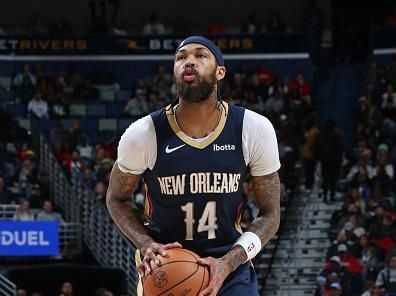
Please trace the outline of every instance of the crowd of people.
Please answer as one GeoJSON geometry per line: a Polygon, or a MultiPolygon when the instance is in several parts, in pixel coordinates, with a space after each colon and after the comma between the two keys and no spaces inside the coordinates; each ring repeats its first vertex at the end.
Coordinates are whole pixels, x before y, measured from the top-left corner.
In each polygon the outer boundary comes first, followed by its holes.
{"type": "MultiPolygon", "coordinates": [[[[78,293],[78,289],[75,289],[72,283],[67,281],[63,283],[62,284],[58,294],[55,295],[59,296],[66,296],[81,295],[78,293]]],[[[94,296],[114,296],[114,293],[109,289],[105,287],[99,287],[95,292],[94,296]]],[[[37,291],[33,291],[32,293],[28,294],[28,292],[23,288],[19,288],[16,293],[16,296],[29,296],[27,295],[34,296],[40,296],[44,295],[41,292],[37,291]]]]}
{"type": "Polygon", "coordinates": [[[333,213],[330,223],[329,236],[331,244],[326,257],[327,263],[317,279],[318,286],[317,295],[394,295],[396,290],[396,186],[394,170],[396,163],[396,95],[394,88],[396,84],[396,59],[388,64],[382,65],[374,61],[370,62],[367,68],[366,83],[361,97],[358,98],[359,113],[352,152],[338,169],[345,180],[345,185],[340,188],[340,197],[343,203],[342,208],[333,213]]]}

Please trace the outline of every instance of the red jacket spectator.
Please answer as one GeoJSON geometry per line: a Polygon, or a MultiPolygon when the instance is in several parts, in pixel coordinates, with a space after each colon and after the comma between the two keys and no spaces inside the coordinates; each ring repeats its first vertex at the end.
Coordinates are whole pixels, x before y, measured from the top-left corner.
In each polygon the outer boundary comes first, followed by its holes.
{"type": "Polygon", "coordinates": [[[290,82],[288,86],[289,92],[291,92],[295,90],[298,90],[299,92],[300,99],[311,95],[311,86],[307,83],[305,81],[304,77],[302,73],[298,73],[295,79],[290,82]]]}
{"type": "Polygon", "coordinates": [[[256,72],[256,74],[260,84],[270,85],[274,84],[275,79],[275,75],[267,68],[266,64],[262,63],[259,68],[256,72]]]}

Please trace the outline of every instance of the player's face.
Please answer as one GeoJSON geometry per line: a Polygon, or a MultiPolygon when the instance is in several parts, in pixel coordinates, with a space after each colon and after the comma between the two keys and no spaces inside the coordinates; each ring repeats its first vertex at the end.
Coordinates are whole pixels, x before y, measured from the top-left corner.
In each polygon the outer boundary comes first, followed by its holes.
{"type": "Polygon", "coordinates": [[[203,45],[192,43],[184,46],[176,53],[174,67],[174,77],[176,84],[177,93],[183,100],[191,102],[199,102],[207,99],[210,95],[214,93],[216,89],[217,82],[223,78],[225,74],[225,67],[218,66],[214,55],[203,45]]]}

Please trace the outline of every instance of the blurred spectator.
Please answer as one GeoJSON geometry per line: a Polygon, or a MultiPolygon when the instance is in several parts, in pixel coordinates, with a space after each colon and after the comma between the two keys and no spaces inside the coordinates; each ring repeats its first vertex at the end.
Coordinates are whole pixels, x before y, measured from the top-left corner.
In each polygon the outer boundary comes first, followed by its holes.
{"type": "Polygon", "coordinates": [[[216,17],[206,26],[205,31],[206,34],[224,34],[225,32],[225,28],[221,20],[217,17],[216,17]]]}
{"type": "Polygon", "coordinates": [[[37,183],[37,169],[34,163],[30,159],[26,159],[23,161],[23,165],[14,180],[14,187],[18,188],[19,191],[27,197],[30,198],[31,192],[31,187],[33,183],[37,183]]]}
{"type": "Polygon", "coordinates": [[[154,85],[158,85],[161,81],[166,82],[164,83],[168,86],[171,85],[172,81],[172,74],[167,71],[166,70],[165,66],[161,64],[157,65],[156,71],[153,77],[153,83],[154,85]]]}
{"type": "Polygon", "coordinates": [[[152,35],[165,34],[166,32],[165,26],[160,22],[157,15],[153,13],[150,16],[149,21],[144,25],[142,33],[146,35],[152,35]]]}
{"type": "Polygon", "coordinates": [[[86,80],[82,82],[82,85],[80,85],[80,90],[79,88],[80,93],[74,92],[75,99],[85,101],[83,102],[95,101],[99,99],[99,90],[95,87],[90,79],[86,79],[86,80]]]}
{"type": "Polygon", "coordinates": [[[278,117],[283,111],[285,105],[282,93],[280,91],[276,90],[273,94],[269,96],[269,97],[265,103],[265,110],[267,114],[269,114],[270,118],[274,117],[278,117]]]}
{"type": "Polygon", "coordinates": [[[158,92],[154,91],[153,91],[149,93],[149,100],[148,104],[149,112],[153,112],[158,110],[163,107],[163,100],[161,100],[158,94],[158,92]]]}
{"type": "Polygon", "coordinates": [[[7,204],[11,203],[12,199],[11,197],[11,193],[7,190],[4,177],[0,175],[0,204],[7,204]]]}
{"type": "Polygon", "coordinates": [[[275,76],[273,72],[267,67],[266,63],[262,62],[256,72],[257,77],[260,84],[266,85],[267,87],[274,84],[275,80],[275,76]]]}
{"type": "Polygon", "coordinates": [[[97,148],[96,153],[101,153],[103,150],[103,157],[106,158],[113,160],[116,159],[117,155],[117,148],[115,144],[114,143],[114,135],[110,133],[109,133],[105,135],[105,139],[104,140],[97,148]]]}
{"type": "Polygon", "coordinates": [[[172,33],[174,34],[183,35],[190,35],[192,30],[191,29],[191,25],[187,23],[186,22],[184,18],[185,17],[179,16],[176,19],[172,29],[172,33]]]}
{"type": "Polygon", "coordinates": [[[43,196],[41,190],[41,188],[39,184],[32,184],[32,191],[29,200],[31,207],[35,208],[39,208],[42,205],[43,201],[43,196]]]}
{"type": "Polygon", "coordinates": [[[293,99],[298,100],[304,101],[308,105],[310,105],[311,101],[311,87],[305,80],[304,76],[302,72],[298,72],[300,73],[297,73],[296,78],[291,81],[288,85],[288,88],[289,92],[293,92],[295,94],[293,98],[293,99]]]}
{"type": "Polygon", "coordinates": [[[111,171],[113,163],[113,161],[112,160],[108,158],[104,158],[101,163],[96,172],[96,178],[97,182],[102,182],[106,184],[108,184],[108,176],[111,171]]]}
{"type": "Polygon", "coordinates": [[[18,290],[17,288],[16,295],[17,296],[28,296],[28,295],[25,289],[19,288],[18,290]]]}
{"type": "Polygon", "coordinates": [[[321,164],[322,173],[323,181],[322,188],[323,186],[323,193],[324,201],[327,202],[327,196],[329,190],[330,192],[330,200],[334,201],[336,186],[340,171],[342,159],[342,153],[343,153],[341,137],[339,133],[335,128],[335,120],[328,120],[325,125],[324,130],[320,134],[318,142],[319,147],[318,148],[319,157],[321,164]]]}
{"type": "Polygon", "coordinates": [[[22,221],[33,221],[34,219],[34,215],[31,211],[30,208],[30,204],[28,200],[24,199],[20,199],[19,206],[15,213],[13,217],[13,220],[22,221]]]}
{"type": "Polygon", "coordinates": [[[314,183],[314,173],[316,165],[317,150],[318,146],[319,130],[316,123],[314,119],[310,119],[307,124],[307,130],[305,134],[305,140],[302,152],[302,156],[304,161],[305,175],[305,187],[307,190],[311,190],[314,183]]]}
{"type": "Polygon", "coordinates": [[[261,28],[260,24],[256,21],[256,17],[254,13],[250,13],[252,14],[249,14],[248,19],[242,22],[240,29],[241,33],[255,34],[261,32],[261,28]]]}
{"type": "Polygon", "coordinates": [[[56,212],[53,211],[53,206],[52,201],[48,200],[47,200],[43,202],[42,210],[37,214],[36,219],[38,221],[54,221],[63,222],[63,220],[60,214],[56,212]]]}
{"type": "Polygon", "coordinates": [[[69,107],[69,103],[67,102],[66,97],[62,94],[60,94],[55,97],[55,99],[51,102],[50,107],[50,112],[51,118],[55,118],[55,119],[64,117],[68,115],[70,111],[69,107]]]}
{"type": "Polygon", "coordinates": [[[396,118],[396,93],[394,90],[392,83],[388,83],[386,90],[386,91],[382,96],[382,101],[381,108],[384,115],[389,117],[393,119],[394,121],[396,118]]]}
{"type": "Polygon", "coordinates": [[[72,32],[70,25],[65,21],[63,19],[60,15],[56,19],[55,23],[51,24],[48,29],[48,34],[53,35],[61,35],[73,33],[72,32]]]}
{"type": "Polygon", "coordinates": [[[13,84],[17,87],[21,86],[23,81],[24,77],[26,77],[30,79],[32,85],[36,85],[36,76],[30,71],[30,67],[29,64],[24,64],[22,72],[17,74],[14,79],[13,82],[13,84]]]}
{"type": "Polygon", "coordinates": [[[58,296],[73,296],[73,287],[71,283],[69,282],[64,282],[62,285],[61,290],[61,294],[58,296]]]}
{"type": "Polygon", "coordinates": [[[47,28],[43,23],[43,21],[41,17],[39,16],[35,18],[34,24],[31,28],[31,29],[30,33],[36,35],[44,35],[48,33],[48,29],[47,28]]]}
{"type": "Polygon", "coordinates": [[[22,78],[22,82],[20,86],[16,87],[16,89],[15,93],[17,98],[22,104],[27,105],[28,103],[33,97],[35,95],[36,89],[32,82],[32,81],[29,76],[25,76],[22,78]]]}
{"type": "Polygon", "coordinates": [[[66,168],[67,168],[70,175],[70,178],[72,185],[77,186],[81,183],[83,176],[82,171],[84,166],[82,160],[81,162],[80,153],[76,150],[75,149],[72,153],[72,157],[71,162],[66,164],[66,168]]]}
{"type": "Polygon", "coordinates": [[[103,182],[97,182],[95,188],[94,192],[95,194],[96,200],[99,202],[105,203],[106,197],[106,193],[107,189],[105,183],[103,182]]]}
{"type": "Polygon", "coordinates": [[[76,147],[76,150],[79,151],[81,159],[87,163],[91,163],[95,158],[95,151],[93,147],[89,144],[87,135],[83,134],[81,134],[78,139],[78,143],[76,147]]]}
{"type": "Polygon", "coordinates": [[[48,106],[47,102],[42,99],[42,94],[39,92],[38,91],[30,101],[29,100],[28,107],[28,112],[30,112],[37,116],[39,118],[48,118],[48,106]]]}
{"type": "Polygon", "coordinates": [[[387,17],[387,23],[390,27],[394,27],[395,29],[396,25],[396,5],[393,5],[392,10],[392,14],[387,17]]]}
{"type": "Polygon", "coordinates": [[[281,33],[286,31],[286,28],[278,12],[272,12],[267,23],[266,27],[266,31],[270,33],[281,33]]]}
{"type": "Polygon", "coordinates": [[[126,115],[134,117],[140,117],[148,113],[148,107],[146,99],[146,94],[141,90],[136,90],[135,95],[135,96],[129,99],[125,107],[124,106],[123,114],[126,115]]]}
{"type": "Polygon", "coordinates": [[[96,296],[114,296],[113,291],[112,293],[109,289],[105,288],[100,288],[96,290],[95,295],[96,296]]]}
{"type": "Polygon", "coordinates": [[[363,267],[359,260],[350,252],[345,244],[340,244],[337,249],[338,251],[338,255],[342,263],[341,264],[345,265],[346,270],[348,270],[350,274],[350,279],[349,284],[350,290],[350,294],[348,293],[345,295],[355,295],[359,293],[362,288],[362,280],[361,275],[363,271],[363,267]]]}
{"type": "Polygon", "coordinates": [[[15,142],[24,142],[28,141],[29,137],[29,133],[28,132],[25,128],[21,127],[18,119],[13,119],[11,123],[10,130],[9,128],[8,133],[9,139],[15,142]]]}
{"type": "Polygon", "coordinates": [[[388,295],[395,295],[392,293],[396,293],[396,254],[395,250],[392,250],[389,255],[389,257],[387,260],[387,265],[384,269],[380,271],[377,277],[375,284],[375,286],[382,288],[383,288],[388,295]]]}
{"type": "Polygon", "coordinates": [[[96,186],[96,181],[95,181],[93,173],[91,169],[87,168],[84,171],[84,175],[82,181],[82,185],[84,186],[92,191],[94,191],[96,186]]]}

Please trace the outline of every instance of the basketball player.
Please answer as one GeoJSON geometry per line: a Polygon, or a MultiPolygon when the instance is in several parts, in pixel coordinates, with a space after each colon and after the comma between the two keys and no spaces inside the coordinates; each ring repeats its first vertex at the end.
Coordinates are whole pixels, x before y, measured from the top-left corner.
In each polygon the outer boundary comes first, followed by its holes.
{"type": "Polygon", "coordinates": [[[221,51],[209,40],[200,36],[192,36],[182,41],[176,51],[174,65],[174,76],[177,87],[178,98],[174,103],[131,124],[121,138],[118,148],[118,158],[112,170],[107,196],[107,204],[110,214],[119,228],[133,243],[144,257],[137,269],[142,279],[160,264],[160,256],[167,256],[166,250],[182,246],[199,254],[202,258],[199,263],[208,266],[210,271],[210,284],[200,295],[252,296],[258,294],[256,275],[250,261],[272,237],[278,229],[280,217],[280,184],[277,171],[280,167],[276,136],[272,125],[265,117],[240,107],[229,105],[219,99],[217,83],[224,78],[226,71],[221,51]],[[248,170],[251,176],[257,205],[261,211],[246,233],[241,234],[239,223],[243,206],[242,185],[248,170]],[[147,187],[145,214],[146,222],[133,203],[131,197],[142,175],[147,187]]]}

